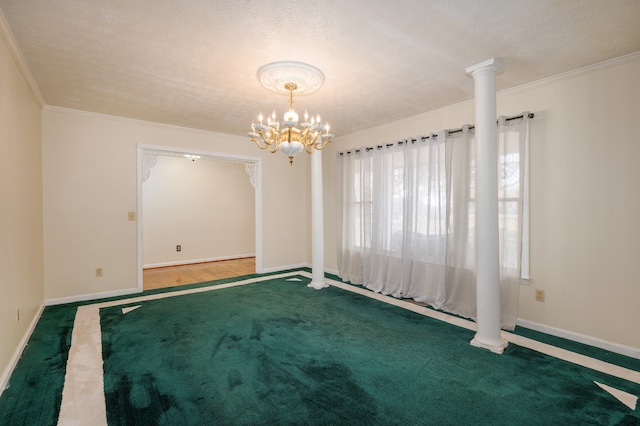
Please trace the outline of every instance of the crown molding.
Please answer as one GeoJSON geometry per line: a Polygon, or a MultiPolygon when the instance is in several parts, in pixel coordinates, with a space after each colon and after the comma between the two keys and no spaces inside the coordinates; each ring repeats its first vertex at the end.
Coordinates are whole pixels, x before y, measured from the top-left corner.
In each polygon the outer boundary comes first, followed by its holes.
{"type": "Polygon", "coordinates": [[[0,36],[4,41],[17,66],[35,98],[43,109],[46,104],[37,83],[30,71],[18,46],[2,11],[0,9],[0,36]]]}
{"type": "Polygon", "coordinates": [[[203,129],[176,125],[133,118],[90,111],[57,106],[48,104],[42,108],[46,111],[50,111],[55,113],[59,113],[79,115],[101,119],[114,121],[138,125],[163,129],[169,129],[210,136],[212,135],[216,135],[227,138],[235,138],[241,140],[247,140],[246,137],[238,135],[203,129]]]}
{"type": "Polygon", "coordinates": [[[497,92],[498,96],[505,94],[526,90],[533,88],[542,86],[562,80],[579,76],[616,66],[636,61],[640,59],[640,51],[636,51],[631,53],[616,57],[592,64],[561,73],[549,76],[513,87],[501,90],[497,92]]]}

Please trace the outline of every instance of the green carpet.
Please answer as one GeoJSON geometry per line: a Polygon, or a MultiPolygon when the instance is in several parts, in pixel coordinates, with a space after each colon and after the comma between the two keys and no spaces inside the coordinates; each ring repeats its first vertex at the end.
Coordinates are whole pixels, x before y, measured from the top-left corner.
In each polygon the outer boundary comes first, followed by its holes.
{"type": "Polygon", "coordinates": [[[121,306],[102,310],[103,348],[108,419],[110,424],[363,424],[634,424],[640,417],[592,383],[596,380],[640,395],[639,385],[597,373],[511,344],[502,357],[468,345],[474,333],[334,287],[317,292],[304,286],[309,281],[289,282],[281,279],[224,290],[141,303],[142,307],[123,316],[121,306]]]}
{"type": "Polygon", "coordinates": [[[53,306],[45,309],[32,334],[10,379],[9,386],[2,394],[0,398],[0,425],[6,426],[23,425],[27,426],[38,425],[55,425],[57,422],[65,376],[68,353],[71,342],[71,335],[75,314],[75,308],[66,306],[53,306]]]}
{"type": "MultiPolygon", "coordinates": [[[[300,283],[278,279],[231,288],[131,304],[142,306],[124,315],[121,306],[101,309],[104,369],[104,387],[109,425],[514,425],[640,425],[640,412],[631,410],[592,382],[597,381],[640,396],[640,385],[600,373],[511,344],[501,356],[470,346],[472,332],[362,296],[333,287],[318,291],[305,287],[309,280],[300,276],[300,283]]],[[[51,308],[47,308],[0,402],[0,425],[55,425],[75,306],[51,308]],[[23,403],[23,395],[29,395],[29,402],[23,403]]]]}

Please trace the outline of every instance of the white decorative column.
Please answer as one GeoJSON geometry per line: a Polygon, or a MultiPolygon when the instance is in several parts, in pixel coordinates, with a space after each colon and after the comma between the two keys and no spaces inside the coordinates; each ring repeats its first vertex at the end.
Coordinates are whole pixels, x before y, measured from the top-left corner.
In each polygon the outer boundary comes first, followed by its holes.
{"type": "Polygon", "coordinates": [[[311,207],[312,237],[312,281],[307,285],[318,290],[330,286],[325,282],[324,271],[323,214],[323,195],[322,172],[322,151],[315,149],[311,155],[311,207]]]}
{"type": "Polygon", "coordinates": [[[499,59],[493,58],[466,69],[466,73],[474,78],[475,96],[476,173],[476,276],[477,332],[470,344],[501,354],[508,343],[501,336],[499,252],[498,198],[496,110],[496,75],[502,72],[504,68],[499,59]]]}

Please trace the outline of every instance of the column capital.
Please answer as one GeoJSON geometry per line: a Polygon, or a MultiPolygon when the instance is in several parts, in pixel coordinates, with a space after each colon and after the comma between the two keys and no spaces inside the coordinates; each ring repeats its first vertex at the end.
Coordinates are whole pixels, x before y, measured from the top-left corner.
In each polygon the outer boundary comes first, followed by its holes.
{"type": "Polygon", "coordinates": [[[473,76],[477,72],[485,70],[488,71],[492,71],[496,74],[500,74],[504,71],[505,67],[504,63],[498,58],[492,58],[487,60],[486,60],[473,66],[467,67],[465,70],[467,75],[473,76]]]}

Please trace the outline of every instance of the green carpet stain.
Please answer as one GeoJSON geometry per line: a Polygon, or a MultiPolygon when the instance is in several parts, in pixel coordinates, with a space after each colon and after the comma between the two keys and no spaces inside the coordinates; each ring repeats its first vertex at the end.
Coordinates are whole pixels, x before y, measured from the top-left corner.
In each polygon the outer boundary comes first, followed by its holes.
{"type": "Polygon", "coordinates": [[[303,397],[310,411],[322,414],[321,424],[376,424],[377,412],[376,400],[363,389],[357,382],[348,366],[340,363],[320,364],[314,362],[303,371],[315,385],[313,390],[307,395],[303,397]]]}
{"type": "Polygon", "coordinates": [[[264,327],[259,322],[254,320],[252,323],[252,329],[250,337],[250,339],[261,341],[261,335],[264,330],[264,327]]]}
{"type": "Polygon", "coordinates": [[[145,374],[133,381],[128,377],[123,377],[116,383],[118,391],[105,392],[105,399],[107,406],[118,407],[119,411],[115,414],[112,409],[107,412],[108,425],[126,425],[130,424],[141,425],[178,424],[179,417],[173,416],[174,401],[171,395],[157,393],[158,389],[153,375],[145,374]],[[165,423],[173,417],[176,423],[165,423]]]}
{"type": "Polygon", "coordinates": [[[228,391],[232,391],[235,387],[242,385],[244,383],[242,379],[241,372],[236,369],[232,369],[234,370],[230,371],[227,377],[228,385],[228,391]]]}

